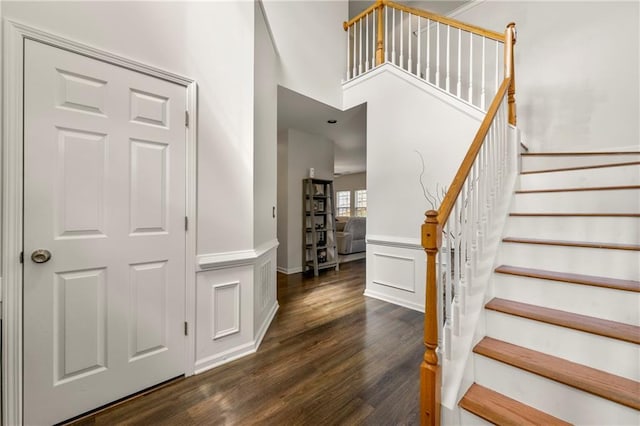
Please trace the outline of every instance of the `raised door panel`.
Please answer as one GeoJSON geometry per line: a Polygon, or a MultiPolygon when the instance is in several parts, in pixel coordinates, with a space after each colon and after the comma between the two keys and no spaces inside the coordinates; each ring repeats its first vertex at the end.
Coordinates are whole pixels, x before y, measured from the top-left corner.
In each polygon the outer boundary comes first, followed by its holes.
{"type": "Polygon", "coordinates": [[[106,333],[107,329],[106,310],[106,268],[60,273],[56,274],[53,304],[54,320],[54,385],[58,386],[67,382],[80,379],[89,375],[105,371],[107,367],[107,348],[106,333]]]}

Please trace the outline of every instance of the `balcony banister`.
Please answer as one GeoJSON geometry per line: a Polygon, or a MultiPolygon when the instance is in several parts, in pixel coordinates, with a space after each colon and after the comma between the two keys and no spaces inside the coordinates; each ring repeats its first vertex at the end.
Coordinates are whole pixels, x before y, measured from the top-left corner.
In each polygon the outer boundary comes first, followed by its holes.
{"type": "Polygon", "coordinates": [[[386,4],[386,0],[377,0],[377,1],[361,12],[353,18],[348,21],[343,22],[343,29],[346,31],[355,23],[372,13],[374,9],[378,8],[385,4],[386,4]]]}
{"type": "Polygon", "coordinates": [[[411,7],[391,1],[387,1],[385,5],[408,13],[435,21],[485,37],[498,41],[503,42],[505,41],[505,35],[498,32],[489,30],[444,16],[423,10],[411,7]]]}

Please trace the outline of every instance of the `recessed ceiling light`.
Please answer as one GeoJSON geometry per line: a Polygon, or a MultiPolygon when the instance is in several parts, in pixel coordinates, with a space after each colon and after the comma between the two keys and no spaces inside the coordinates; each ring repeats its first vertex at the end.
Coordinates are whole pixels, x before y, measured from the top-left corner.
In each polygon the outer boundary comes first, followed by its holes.
{"type": "Polygon", "coordinates": [[[331,120],[327,120],[327,123],[332,124],[336,124],[337,122],[337,120],[333,119],[329,119],[331,120]]]}

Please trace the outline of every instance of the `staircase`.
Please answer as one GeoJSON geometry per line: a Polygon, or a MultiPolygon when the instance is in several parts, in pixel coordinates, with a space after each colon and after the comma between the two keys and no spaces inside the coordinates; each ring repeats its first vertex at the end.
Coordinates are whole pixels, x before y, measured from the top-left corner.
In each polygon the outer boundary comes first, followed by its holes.
{"type": "Polygon", "coordinates": [[[460,401],[462,424],[565,424],[640,425],[640,153],[611,153],[559,153],[521,154],[522,170],[498,253],[498,267],[494,270],[488,298],[483,312],[486,334],[474,347],[472,365],[474,382],[460,401]]]}

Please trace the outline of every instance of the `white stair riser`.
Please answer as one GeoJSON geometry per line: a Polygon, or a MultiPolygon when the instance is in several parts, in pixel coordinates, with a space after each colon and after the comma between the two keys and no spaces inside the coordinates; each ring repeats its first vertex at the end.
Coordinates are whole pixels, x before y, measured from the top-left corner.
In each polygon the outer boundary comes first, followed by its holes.
{"type": "MultiPolygon", "coordinates": [[[[461,408],[460,411],[460,424],[467,426],[492,426],[493,424],[461,408]]],[[[445,424],[447,423],[442,423],[445,424]]]]}
{"type": "Polygon", "coordinates": [[[640,424],[640,412],[633,409],[545,378],[488,358],[474,354],[474,358],[477,383],[566,421],[577,424],[594,425],[635,425],[640,424]]]}
{"type": "Polygon", "coordinates": [[[640,293],[571,283],[525,277],[497,273],[493,276],[494,296],[506,299],[569,312],[640,326],[640,293]]]}
{"type": "Polygon", "coordinates": [[[640,240],[640,218],[632,217],[520,217],[512,216],[507,219],[504,235],[511,237],[534,238],[573,241],[585,241],[638,244],[640,240]]]}
{"type": "Polygon", "coordinates": [[[610,167],[557,172],[552,172],[520,175],[520,185],[519,189],[524,190],[547,189],[574,188],[614,186],[619,186],[640,185],[640,165],[610,167]]]}
{"type": "Polygon", "coordinates": [[[499,312],[487,310],[487,335],[500,340],[561,358],[633,380],[640,380],[640,349],[638,345],[563,327],[544,323],[499,312]]]}
{"type": "Polygon", "coordinates": [[[599,155],[577,156],[522,156],[522,171],[546,170],[570,167],[576,167],[598,165],[617,163],[622,163],[640,161],[640,154],[626,154],[624,155],[599,155]]]}
{"type": "Polygon", "coordinates": [[[636,251],[543,245],[535,244],[509,243],[501,243],[498,255],[498,264],[500,264],[564,272],[640,281],[640,252],[636,251]]]}
{"type": "Polygon", "coordinates": [[[568,192],[526,193],[515,194],[511,210],[515,213],[562,213],[566,212],[577,213],[640,213],[640,189],[627,190],[585,191],[568,192]]]}

